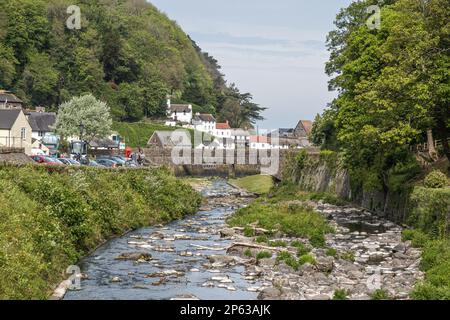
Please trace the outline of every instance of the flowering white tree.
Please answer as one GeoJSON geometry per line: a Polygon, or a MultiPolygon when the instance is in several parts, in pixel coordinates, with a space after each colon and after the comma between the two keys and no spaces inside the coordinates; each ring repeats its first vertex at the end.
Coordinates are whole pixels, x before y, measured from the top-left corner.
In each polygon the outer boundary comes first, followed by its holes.
{"type": "Polygon", "coordinates": [[[55,125],[55,129],[56,133],[63,137],[80,136],[81,133],[84,141],[89,142],[96,138],[103,138],[109,135],[111,131],[112,121],[110,113],[110,109],[107,104],[96,99],[93,95],[89,94],[84,96],[74,97],[71,100],[60,105],[55,125]]]}

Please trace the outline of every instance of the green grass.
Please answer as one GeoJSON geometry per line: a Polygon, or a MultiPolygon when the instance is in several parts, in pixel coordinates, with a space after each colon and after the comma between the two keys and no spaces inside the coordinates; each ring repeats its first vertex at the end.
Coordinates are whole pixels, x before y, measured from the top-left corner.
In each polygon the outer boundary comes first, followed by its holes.
{"type": "Polygon", "coordinates": [[[272,253],[267,251],[260,251],[262,252],[258,252],[257,256],[256,254],[256,259],[259,260],[264,259],[268,259],[272,258],[272,253]]]}
{"type": "Polygon", "coordinates": [[[144,169],[128,170],[102,170],[85,167],[50,167],[29,165],[25,167],[0,166],[0,266],[0,299],[46,299],[55,285],[65,278],[64,271],[68,266],[76,263],[83,256],[112,236],[121,234],[126,231],[148,225],[170,221],[196,212],[201,202],[201,196],[187,185],[170,174],[167,170],[161,169],[154,170],[144,169]]]}
{"type": "Polygon", "coordinates": [[[273,186],[273,181],[271,176],[263,175],[254,175],[256,176],[251,176],[235,179],[230,180],[230,183],[248,191],[253,193],[264,194],[269,192],[273,186]]]}
{"type": "Polygon", "coordinates": [[[421,270],[425,272],[425,280],[417,284],[411,296],[413,299],[420,300],[450,300],[450,239],[435,239],[418,230],[405,230],[403,234],[404,236],[404,240],[411,240],[413,245],[422,249],[422,253],[421,270]]]}
{"type": "Polygon", "coordinates": [[[284,251],[277,254],[277,261],[280,262],[284,262],[284,263],[292,268],[297,271],[298,270],[300,266],[299,261],[288,252],[284,251]]]}
{"type": "Polygon", "coordinates": [[[265,203],[264,199],[259,199],[250,204],[248,207],[241,209],[226,221],[233,227],[242,227],[246,228],[253,223],[258,223],[259,227],[269,230],[278,230],[290,236],[294,237],[307,238],[314,247],[323,247],[325,244],[325,234],[329,233],[333,231],[324,217],[309,207],[299,205],[279,203],[275,204],[265,203]]]}
{"type": "Polygon", "coordinates": [[[333,300],[348,300],[348,295],[350,294],[348,290],[344,289],[336,289],[333,296],[333,300]]]}
{"type": "MultiPolygon", "coordinates": [[[[177,127],[169,127],[161,124],[149,122],[138,122],[134,123],[118,122],[114,122],[112,128],[113,130],[118,132],[122,138],[124,138],[126,142],[126,145],[134,148],[139,147],[143,148],[147,146],[148,141],[155,131],[172,131],[180,129],[184,129],[177,127]]],[[[194,130],[187,130],[191,133],[191,138],[194,139],[194,130]]]]}
{"type": "Polygon", "coordinates": [[[382,289],[378,289],[371,295],[371,299],[374,300],[391,300],[391,298],[386,290],[382,289]]]}

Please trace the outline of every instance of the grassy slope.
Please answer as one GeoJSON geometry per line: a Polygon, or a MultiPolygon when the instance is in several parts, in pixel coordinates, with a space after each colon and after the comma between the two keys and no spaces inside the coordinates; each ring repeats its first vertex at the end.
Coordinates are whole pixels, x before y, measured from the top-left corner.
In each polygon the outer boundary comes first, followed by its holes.
{"type": "Polygon", "coordinates": [[[153,170],[145,170],[113,171],[88,168],[56,168],[32,166],[17,168],[0,166],[0,255],[0,299],[46,299],[52,289],[63,277],[68,277],[62,273],[70,265],[76,263],[78,259],[112,236],[119,235],[128,230],[156,223],[166,222],[186,215],[195,213],[201,201],[200,195],[187,185],[174,177],[163,169],[153,170]]]}
{"type": "MultiPolygon", "coordinates": [[[[155,131],[172,131],[180,129],[185,130],[184,128],[174,127],[169,127],[161,124],[149,122],[140,122],[134,123],[118,122],[114,122],[112,129],[120,134],[125,139],[126,145],[133,148],[142,147],[142,148],[146,147],[149,140],[155,131]]],[[[192,140],[194,136],[194,130],[187,130],[191,133],[192,140]]]]}
{"type": "Polygon", "coordinates": [[[261,194],[268,193],[273,186],[273,181],[271,176],[259,175],[251,176],[235,179],[229,180],[232,184],[237,186],[248,191],[261,194]]]}

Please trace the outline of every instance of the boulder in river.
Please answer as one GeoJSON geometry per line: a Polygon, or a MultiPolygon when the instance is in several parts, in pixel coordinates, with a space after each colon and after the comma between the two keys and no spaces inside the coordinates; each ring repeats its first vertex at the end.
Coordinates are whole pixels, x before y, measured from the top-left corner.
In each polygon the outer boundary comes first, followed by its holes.
{"type": "Polygon", "coordinates": [[[261,300],[274,300],[278,299],[281,295],[282,294],[281,290],[271,287],[273,288],[266,288],[262,290],[258,296],[258,299],[261,300]]]}
{"type": "Polygon", "coordinates": [[[141,261],[148,261],[152,260],[152,258],[151,254],[143,252],[132,252],[130,253],[123,253],[116,258],[116,260],[122,260],[141,261]]]}

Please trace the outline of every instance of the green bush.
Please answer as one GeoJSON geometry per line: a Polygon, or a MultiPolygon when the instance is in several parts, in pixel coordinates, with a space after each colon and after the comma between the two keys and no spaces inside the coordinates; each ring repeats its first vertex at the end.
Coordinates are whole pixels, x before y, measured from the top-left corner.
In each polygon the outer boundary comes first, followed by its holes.
{"type": "Polygon", "coordinates": [[[411,203],[410,207],[411,209],[407,222],[413,227],[421,230],[432,237],[441,238],[447,237],[449,233],[449,224],[450,192],[450,188],[440,189],[433,189],[420,187],[416,187],[413,191],[410,197],[411,203]]]}
{"type": "Polygon", "coordinates": [[[336,257],[338,256],[338,251],[336,249],[332,248],[329,248],[326,250],[326,254],[327,256],[336,257]]]}
{"type": "Polygon", "coordinates": [[[336,289],[333,296],[333,300],[348,300],[348,295],[351,293],[348,290],[344,289],[336,289]]]}
{"type": "Polygon", "coordinates": [[[446,175],[440,171],[439,170],[435,170],[428,174],[424,180],[424,186],[427,188],[443,188],[447,186],[448,184],[448,179],[446,175]]]}
{"type": "Polygon", "coordinates": [[[60,281],[67,266],[76,263],[78,259],[112,236],[119,235],[128,230],[156,223],[166,222],[196,212],[201,202],[201,196],[187,185],[180,181],[163,169],[153,170],[144,169],[128,170],[101,170],[93,168],[79,168],[32,166],[20,167],[0,166],[0,266],[0,299],[45,299],[51,291],[53,286],[60,281]]]}
{"type": "Polygon", "coordinates": [[[265,259],[269,259],[272,258],[272,253],[267,251],[261,251],[260,253],[259,251],[256,257],[257,260],[265,259]]]}
{"type": "Polygon", "coordinates": [[[300,265],[296,258],[292,256],[289,252],[285,251],[278,253],[277,257],[277,261],[279,262],[283,262],[288,266],[289,266],[295,270],[297,271],[298,270],[300,265]]]}
{"type": "Polygon", "coordinates": [[[305,254],[299,258],[299,264],[302,265],[307,264],[305,263],[314,264],[317,262],[312,254],[305,254]]]}
{"type": "Polygon", "coordinates": [[[382,289],[377,289],[371,296],[372,300],[390,300],[391,298],[386,290],[382,289]]]}

